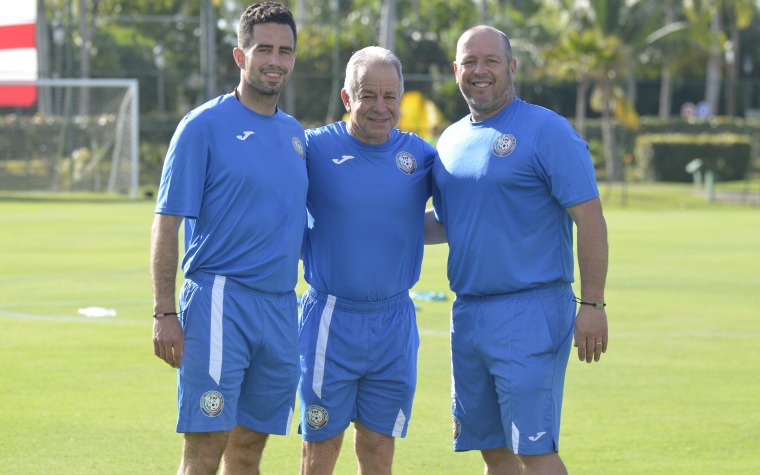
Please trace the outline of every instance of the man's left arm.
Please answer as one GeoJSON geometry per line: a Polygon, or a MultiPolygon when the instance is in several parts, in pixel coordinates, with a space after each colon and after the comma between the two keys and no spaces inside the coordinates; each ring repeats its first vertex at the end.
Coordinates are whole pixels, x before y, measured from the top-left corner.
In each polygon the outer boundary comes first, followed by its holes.
{"type": "Polygon", "coordinates": [[[434,210],[431,208],[426,209],[424,220],[424,244],[426,245],[446,243],[447,241],[444,225],[436,219],[434,210]]]}
{"type": "MultiPolygon", "coordinates": [[[[606,223],[602,211],[601,201],[597,198],[566,208],[577,228],[577,248],[581,290],[581,301],[591,303],[604,303],[604,292],[608,263],[608,248],[606,223]]],[[[605,306],[581,304],[576,319],[574,333],[575,345],[578,349],[578,356],[581,361],[599,361],[602,353],[606,352],[608,343],[608,326],[605,306]]]]}

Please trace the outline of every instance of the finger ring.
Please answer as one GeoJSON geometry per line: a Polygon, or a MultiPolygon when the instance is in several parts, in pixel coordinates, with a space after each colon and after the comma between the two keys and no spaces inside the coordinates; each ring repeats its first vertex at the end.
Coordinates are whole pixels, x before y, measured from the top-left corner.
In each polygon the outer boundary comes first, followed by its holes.
{"type": "Polygon", "coordinates": [[[596,343],[596,346],[603,346],[603,343],[596,343]]]}

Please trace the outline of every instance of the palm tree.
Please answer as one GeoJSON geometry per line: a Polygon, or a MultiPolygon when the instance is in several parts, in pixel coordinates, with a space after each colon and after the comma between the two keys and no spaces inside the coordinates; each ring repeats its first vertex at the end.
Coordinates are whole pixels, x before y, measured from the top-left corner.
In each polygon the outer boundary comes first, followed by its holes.
{"type": "Polygon", "coordinates": [[[675,0],[665,0],[663,4],[665,21],[663,26],[650,33],[645,42],[656,50],[655,55],[661,63],[661,82],[659,112],[659,117],[665,119],[669,118],[672,100],[671,80],[678,71],[706,58],[705,77],[705,94],[704,99],[712,113],[718,112],[723,70],[725,65],[727,80],[725,91],[726,115],[735,115],[736,105],[736,96],[735,87],[738,75],[738,59],[740,55],[740,33],[751,24],[754,13],[753,0],[683,0],[679,3],[675,0]],[[727,19],[728,36],[723,30],[723,16],[727,19]]]}
{"type": "Polygon", "coordinates": [[[724,6],[729,25],[729,32],[730,46],[726,48],[727,68],[727,86],[725,91],[726,103],[726,114],[730,116],[736,115],[736,103],[737,99],[736,86],[739,73],[739,59],[742,57],[741,52],[740,32],[748,27],[752,22],[754,14],[753,4],[751,0],[724,0],[724,6]]]}
{"type": "Polygon", "coordinates": [[[735,85],[738,74],[738,63],[736,59],[740,57],[739,44],[740,32],[751,24],[755,7],[752,0],[704,0],[698,1],[692,0],[684,3],[684,11],[691,24],[698,30],[709,32],[706,36],[709,42],[706,48],[707,54],[705,94],[705,99],[712,113],[717,113],[719,109],[723,66],[727,67],[726,109],[727,115],[734,115],[736,103],[735,85]],[[722,17],[727,17],[729,34],[724,33],[722,17]]]}
{"type": "Polygon", "coordinates": [[[617,181],[622,179],[622,166],[617,158],[614,128],[614,118],[616,114],[621,118],[631,117],[630,102],[617,84],[620,77],[625,78],[634,63],[631,46],[619,36],[621,16],[630,15],[629,2],[617,1],[591,0],[585,3],[567,0],[544,3],[540,14],[533,18],[535,24],[541,32],[539,54],[543,60],[542,71],[549,76],[561,80],[574,80],[577,85],[576,112],[576,126],[581,134],[585,136],[586,99],[589,88],[595,88],[602,119],[602,138],[605,160],[605,171],[608,180],[617,181]]]}
{"type": "MultiPolygon", "coordinates": [[[[662,51],[661,82],[659,100],[658,116],[662,119],[669,119],[672,107],[672,74],[673,70],[671,66],[672,48],[666,44],[662,51]]],[[[665,0],[663,3],[665,11],[665,25],[666,27],[675,23],[675,15],[674,0],[665,0]]]]}

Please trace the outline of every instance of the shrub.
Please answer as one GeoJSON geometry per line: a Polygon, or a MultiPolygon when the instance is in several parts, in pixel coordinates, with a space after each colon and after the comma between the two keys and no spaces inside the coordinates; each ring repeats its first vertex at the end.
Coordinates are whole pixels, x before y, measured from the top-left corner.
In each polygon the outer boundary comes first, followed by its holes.
{"type": "Polygon", "coordinates": [[[691,174],[686,171],[686,165],[694,159],[702,159],[702,170],[712,170],[721,180],[735,180],[742,179],[750,162],[752,143],[750,136],[742,134],[721,133],[719,134],[643,134],[636,137],[634,150],[637,168],[643,178],[659,181],[687,182],[692,180],[691,174]]]}

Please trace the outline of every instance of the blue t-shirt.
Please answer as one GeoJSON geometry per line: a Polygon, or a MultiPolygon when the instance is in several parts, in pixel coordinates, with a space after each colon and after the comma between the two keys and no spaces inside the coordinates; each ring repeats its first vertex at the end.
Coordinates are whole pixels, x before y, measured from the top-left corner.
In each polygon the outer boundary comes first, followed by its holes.
{"type": "Polygon", "coordinates": [[[515,98],[505,109],[485,121],[472,123],[469,115],[446,129],[436,145],[441,158],[434,165],[434,205],[438,219],[444,223],[449,244],[448,275],[452,291],[461,296],[482,296],[503,294],[555,283],[572,283],[574,270],[572,221],[565,208],[599,197],[593,165],[587,145],[564,118],[551,111],[515,98]]]}
{"type": "Polygon", "coordinates": [[[181,265],[186,277],[198,271],[226,276],[247,288],[263,292],[278,293],[294,290],[298,276],[298,263],[306,214],[305,205],[308,182],[304,157],[305,141],[303,129],[295,119],[279,110],[272,116],[259,115],[242,104],[231,93],[212,100],[187,114],[178,126],[169,146],[158,193],[156,213],[185,216],[185,254],[181,265]]]}
{"type": "Polygon", "coordinates": [[[425,206],[431,195],[432,166],[436,154],[435,149],[418,136],[392,129],[390,139],[382,145],[371,145],[361,142],[350,135],[344,121],[306,131],[307,151],[306,159],[310,184],[307,201],[310,219],[305,236],[303,254],[305,279],[316,290],[349,300],[363,302],[384,300],[409,289],[418,281],[423,253],[423,227],[425,206]]]}

